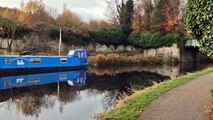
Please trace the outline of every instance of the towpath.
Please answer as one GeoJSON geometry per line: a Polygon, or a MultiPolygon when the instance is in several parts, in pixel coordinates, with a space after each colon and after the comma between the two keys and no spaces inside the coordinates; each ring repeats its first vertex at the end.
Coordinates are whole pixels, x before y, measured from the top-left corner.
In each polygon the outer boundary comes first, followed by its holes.
{"type": "Polygon", "coordinates": [[[208,117],[204,107],[209,102],[211,97],[211,93],[210,90],[213,89],[213,73],[212,73],[205,75],[198,78],[176,88],[175,88],[164,94],[154,101],[147,107],[143,113],[138,119],[141,120],[208,120],[208,117]]]}

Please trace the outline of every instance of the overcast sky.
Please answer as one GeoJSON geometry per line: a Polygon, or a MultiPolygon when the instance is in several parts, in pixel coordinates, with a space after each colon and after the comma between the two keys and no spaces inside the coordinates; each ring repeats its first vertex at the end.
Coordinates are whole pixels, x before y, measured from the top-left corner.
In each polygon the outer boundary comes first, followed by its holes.
{"type": "MultiPolygon", "coordinates": [[[[83,21],[89,21],[91,19],[103,19],[105,18],[104,14],[107,6],[105,0],[43,0],[43,1],[47,7],[57,8],[58,13],[61,13],[63,9],[63,4],[66,3],[68,9],[69,9],[73,12],[77,14],[83,21]]],[[[21,0],[0,0],[0,6],[14,8],[20,8],[20,4],[21,0]]],[[[24,0],[25,3],[30,0],[24,0]]]]}

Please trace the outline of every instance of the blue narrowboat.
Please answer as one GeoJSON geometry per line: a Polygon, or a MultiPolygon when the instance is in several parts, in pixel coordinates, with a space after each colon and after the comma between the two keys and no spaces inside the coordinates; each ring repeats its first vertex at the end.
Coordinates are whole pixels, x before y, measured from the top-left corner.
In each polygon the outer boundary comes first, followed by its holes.
{"type": "Polygon", "coordinates": [[[53,72],[49,73],[29,74],[26,74],[22,75],[12,76],[0,77],[0,90],[10,89],[15,88],[26,87],[42,85],[55,83],[62,82],[67,82],[68,85],[73,86],[79,86],[77,87],[83,86],[86,84],[87,70],[75,70],[73,71],[53,72]]]}
{"type": "Polygon", "coordinates": [[[11,56],[0,56],[0,70],[9,70],[30,69],[42,69],[47,68],[45,69],[56,68],[70,68],[74,69],[78,68],[85,68],[88,64],[88,54],[87,50],[83,49],[77,49],[75,50],[71,50],[68,54],[67,56],[37,56],[29,55],[11,56]]]}

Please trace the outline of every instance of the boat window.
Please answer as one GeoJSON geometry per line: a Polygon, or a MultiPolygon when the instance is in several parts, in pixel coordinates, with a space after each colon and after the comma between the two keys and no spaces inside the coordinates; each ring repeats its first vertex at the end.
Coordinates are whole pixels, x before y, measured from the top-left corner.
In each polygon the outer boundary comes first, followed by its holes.
{"type": "Polygon", "coordinates": [[[31,58],[30,61],[32,63],[41,63],[41,59],[39,58],[31,58]]]}
{"type": "Polygon", "coordinates": [[[62,63],[67,63],[67,58],[61,58],[60,61],[62,63]]]}
{"type": "Polygon", "coordinates": [[[67,75],[61,75],[60,78],[60,80],[67,80],[67,75]]]}
{"type": "Polygon", "coordinates": [[[33,83],[39,83],[40,81],[40,79],[38,78],[33,78],[28,82],[33,83]]]}
{"type": "Polygon", "coordinates": [[[4,84],[5,88],[6,87],[11,85],[11,82],[9,81],[5,81],[4,84]]]}
{"type": "Polygon", "coordinates": [[[6,64],[11,64],[11,59],[9,58],[8,57],[5,61],[6,64]]]}

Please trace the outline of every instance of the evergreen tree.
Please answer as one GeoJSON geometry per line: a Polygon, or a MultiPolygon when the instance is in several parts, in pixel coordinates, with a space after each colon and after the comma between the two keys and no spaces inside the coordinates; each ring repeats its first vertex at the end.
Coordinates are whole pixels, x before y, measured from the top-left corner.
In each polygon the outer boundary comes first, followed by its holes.
{"type": "Polygon", "coordinates": [[[128,0],[126,3],[124,10],[124,15],[123,22],[121,24],[121,28],[124,34],[126,34],[128,36],[132,31],[131,25],[132,23],[133,11],[134,5],[133,4],[133,0],[128,0]]]}

